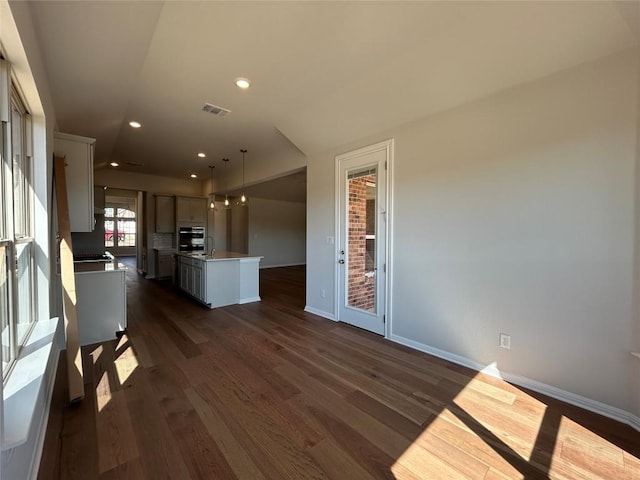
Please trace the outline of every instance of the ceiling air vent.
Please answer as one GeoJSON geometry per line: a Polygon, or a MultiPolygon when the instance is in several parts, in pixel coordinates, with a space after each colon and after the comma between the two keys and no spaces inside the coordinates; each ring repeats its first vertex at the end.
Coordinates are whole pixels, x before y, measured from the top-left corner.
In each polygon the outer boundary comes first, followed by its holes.
{"type": "Polygon", "coordinates": [[[230,113],[231,111],[222,107],[214,105],[206,102],[202,108],[202,111],[221,117],[223,117],[230,113]]]}

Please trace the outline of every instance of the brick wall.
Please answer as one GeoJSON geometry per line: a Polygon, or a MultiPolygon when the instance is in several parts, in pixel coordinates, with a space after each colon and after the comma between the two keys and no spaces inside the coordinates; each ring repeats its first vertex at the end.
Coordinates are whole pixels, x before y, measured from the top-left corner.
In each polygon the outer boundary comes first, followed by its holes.
{"type": "Polygon", "coordinates": [[[348,241],[348,305],[370,311],[375,311],[375,276],[365,276],[366,271],[372,271],[374,265],[372,254],[367,252],[367,244],[366,235],[372,228],[371,220],[367,222],[367,209],[375,221],[374,201],[367,202],[366,196],[367,192],[366,182],[375,182],[375,175],[369,175],[349,180],[348,241]]]}

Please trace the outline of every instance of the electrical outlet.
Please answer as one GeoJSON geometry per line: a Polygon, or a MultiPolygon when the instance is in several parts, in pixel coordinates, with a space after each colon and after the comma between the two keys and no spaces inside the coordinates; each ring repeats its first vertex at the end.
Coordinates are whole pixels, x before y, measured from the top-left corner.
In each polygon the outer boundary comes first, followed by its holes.
{"type": "Polygon", "coordinates": [[[499,345],[501,348],[510,349],[511,345],[511,339],[510,335],[502,333],[501,332],[499,339],[499,345]]]}
{"type": "Polygon", "coordinates": [[[321,289],[321,298],[326,298],[326,293],[325,289],[321,289]]]}

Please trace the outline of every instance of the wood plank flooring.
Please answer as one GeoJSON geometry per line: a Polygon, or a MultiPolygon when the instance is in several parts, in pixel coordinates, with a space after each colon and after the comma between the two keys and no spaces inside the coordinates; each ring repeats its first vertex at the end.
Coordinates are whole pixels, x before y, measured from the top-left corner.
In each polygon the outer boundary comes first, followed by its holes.
{"type": "Polygon", "coordinates": [[[304,267],[292,267],[261,271],[261,303],[208,310],[172,289],[168,283],[143,280],[132,266],[128,274],[128,332],[119,340],[83,349],[87,397],[77,405],[66,404],[65,361],[60,363],[38,480],[174,479],[179,480],[216,479],[475,479],[640,479],[640,434],[630,427],[433,357],[405,348],[362,330],[304,313],[304,267]]]}

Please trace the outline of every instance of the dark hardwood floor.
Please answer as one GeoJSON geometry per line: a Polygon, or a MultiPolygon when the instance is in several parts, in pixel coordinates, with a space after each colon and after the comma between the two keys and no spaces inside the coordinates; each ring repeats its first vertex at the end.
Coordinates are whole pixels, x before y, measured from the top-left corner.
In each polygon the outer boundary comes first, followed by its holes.
{"type": "Polygon", "coordinates": [[[153,479],[401,479],[640,479],[640,433],[616,422],[398,345],[361,330],[304,313],[304,267],[291,267],[261,271],[261,302],[209,310],[172,289],[169,283],[144,280],[131,268],[128,273],[128,331],[120,340],[84,348],[86,398],[77,405],[66,404],[64,361],[60,364],[38,479],[153,479]]]}

